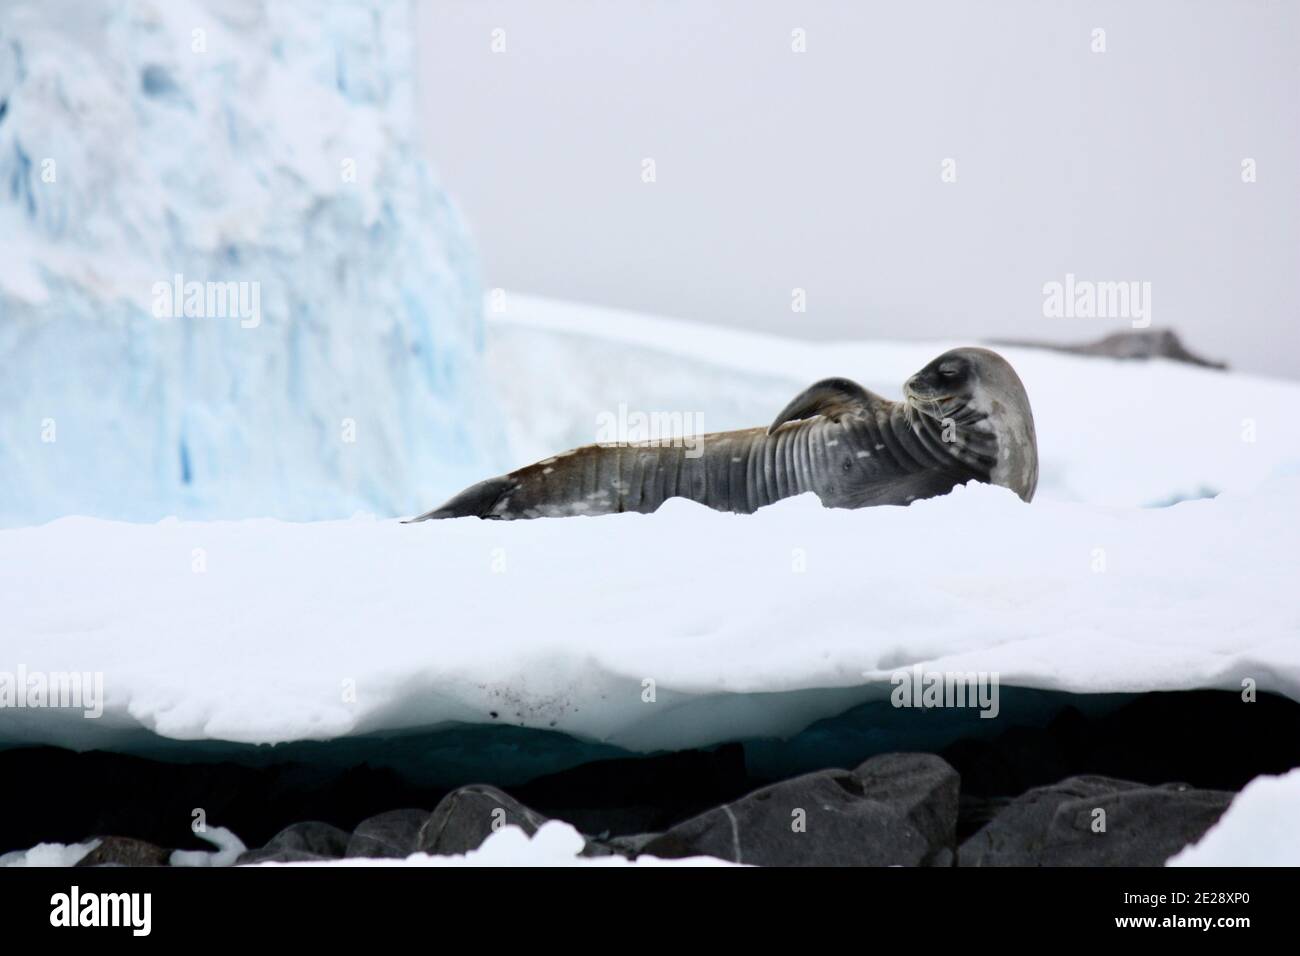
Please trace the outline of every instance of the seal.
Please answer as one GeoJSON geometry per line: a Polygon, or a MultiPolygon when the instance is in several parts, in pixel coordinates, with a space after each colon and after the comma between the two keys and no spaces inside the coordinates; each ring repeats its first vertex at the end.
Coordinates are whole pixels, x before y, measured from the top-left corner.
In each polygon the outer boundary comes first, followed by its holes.
{"type": "Polygon", "coordinates": [[[817,382],[793,399],[768,427],[706,434],[689,443],[591,444],[470,486],[441,506],[409,521],[471,516],[493,520],[655,511],[667,498],[684,497],[721,511],[748,513],[790,496],[813,491],[825,506],[843,508],[904,504],[945,493],[971,480],[1009,487],[1027,502],[1033,498],[1038,476],[1036,435],[1027,393],[1011,365],[994,351],[971,347],[946,351],[906,381],[901,403],[886,399],[843,377],[817,382]]]}

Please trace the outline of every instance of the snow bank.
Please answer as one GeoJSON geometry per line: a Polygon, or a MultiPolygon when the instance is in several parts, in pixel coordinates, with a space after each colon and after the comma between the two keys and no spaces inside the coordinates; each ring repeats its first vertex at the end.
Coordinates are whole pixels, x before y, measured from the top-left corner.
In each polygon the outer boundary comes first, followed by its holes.
{"type": "Polygon", "coordinates": [[[100,841],[96,840],[75,844],[41,843],[27,850],[21,850],[0,854],[0,867],[71,867],[99,846],[100,841]]]}
{"type": "MultiPolygon", "coordinates": [[[[971,342],[809,342],[508,293],[488,300],[489,361],[510,422],[516,466],[597,439],[597,415],[615,411],[620,403],[645,411],[689,412],[702,416],[705,431],[765,425],[803,388],[822,377],[847,376],[888,398],[900,399],[902,382],[947,348],[971,342]]],[[[1025,382],[1036,420],[1041,466],[1037,499],[1132,507],[1158,505],[1224,491],[1249,491],[1276,476],[1300,474],[1300,418],[1290,411],[1300,403],[1300,384],[1200,368],[1166,360],[1128,362],[998,346],[1025,382]]]]}
{"type": "Polygon", "coordinates": [[[481,304],[476,262],[459,218],[423,161],[415,133],[410,4],[285,2],[84,4],[58,0],[27,0],[0,5],[0,363],[0,525],[28,524],[71,513],[123,518],[275,516],[292,519],[407,513],[453,491],[500,465],[499,427],[481,382],[481,304]]]}
{"type": "Polygon", "coordinates": [[[672,500],[659,513],[501,523],[466,519],[409,525],[371,519],[299,524],[269,520],[139,525],[76,517],[0,534],[0,620],[5,621],[0,671],[103,673],[104,715],[91,720],[76,709],[0,709],[0,739],[104,746],[110,733],[143,727],[170,738],[262,742],[314,739],[468,722],[547,728],[640,751],[705,745],[748,736],[788,736],[824,716],[830,704],[780,692],[836,687],[835,710],[887,696],[898,670],[997,671],[1003,684],[1083,693],[1241,687],[1241,681],[1300,700],[1300,608],[1293,596],[1300,569],[1300,479],[1279,479],[1251,495],[1230,494],[1162,509],[1123,509],[1047,501],[1026,505],[1005,489],[974,485],[907,507],[830,511],[809,494],[745,516],[716,513],[688,501],[672,500]]]}
{"type": "Polygon", "coordinates": [[[1188,847],[1167,862],[1167,866],[1300,866],[1300,768],[1281,776],[1257,777],[1236,796],[1223,817],[1195,844],[1188,847]]]}

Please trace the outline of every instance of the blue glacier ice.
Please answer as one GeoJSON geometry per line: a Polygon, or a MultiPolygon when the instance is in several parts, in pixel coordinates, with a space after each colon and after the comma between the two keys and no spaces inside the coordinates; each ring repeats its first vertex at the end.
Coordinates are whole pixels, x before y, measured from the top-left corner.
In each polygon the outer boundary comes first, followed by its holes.
{"type": "Polygon", "coordinates": [[[7,0],[0,8],[0,525],[29,524],[72,513],[138,520],[263,516],[303,520],[368,513],[410,514],[501,467],[504,446],[499,418],[483,384],[481,302],[477,261],[463,222],[420,154],[416,118],[412,9],[408,3],[267,0],[81,3],[64,0],[7,0]]]}

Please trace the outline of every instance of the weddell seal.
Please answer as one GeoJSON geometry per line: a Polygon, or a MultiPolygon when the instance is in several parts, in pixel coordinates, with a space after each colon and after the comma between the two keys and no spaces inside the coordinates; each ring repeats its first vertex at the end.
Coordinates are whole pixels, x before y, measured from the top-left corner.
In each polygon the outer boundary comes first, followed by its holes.
{"type": "Polygon", "coordinates": [[[588,445],[471,486],[441,506],[409,521],[470,516],[505,519],[654,512],[667,498],[684,497],[721,511],[748,513],[787,497],[813,491],[825,506],[843,508],[896,505],[947,493],[955,486],[973,480],[1007,487],[1030,502],[1039,477],[1036,438],[1030,405],[1022,383],[1010,364],[995,352],[981,348],[957,348],[939,356],[904,383],[904,401],[892,402],[843,377],[819,381],[794,398],[769,427],[714,433],[683,441],[588,445]]]}

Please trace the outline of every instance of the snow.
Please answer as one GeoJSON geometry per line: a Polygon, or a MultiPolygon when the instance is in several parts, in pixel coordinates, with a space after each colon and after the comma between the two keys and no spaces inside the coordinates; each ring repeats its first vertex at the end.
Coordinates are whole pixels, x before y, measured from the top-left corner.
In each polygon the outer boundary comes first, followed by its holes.
{"type": "Polygon", "coordinates": [[[24,0],[0,5],[0,362],[0,526],[31,524],[70,513],[134,520],[261,516],[297,519],[407,513],[501,465],[500,417],[481,382],[482,315],[477,262],[460,218],[422,158],[416,135],[410,4],[275,2],[212,4],[194,0],[89,6],[69,0],[24,0]],[[179,274],[184,282],[245,283],[247,309],[227,307],[216,317],[156,315],[157,286],[170,287],[179,274]]]}
{"type": "Polygon", "coordinates": [[[715,858],[702,856],[667,860],[643,855],[632,861],[618,855],[591,857],[579,856],[585,845],[584,837],[572,826],[561,821],[548,821],[530,838],[519,826],[507,825],[492,833],[477,850],[462,855],[436,856],[420,853],[401,859],[352,858],[308,863],[262,863],[257,866],[326,867],[334,866],[429,867],[452,867],[459,866],[482,867],[510,866],[539,867],[568,866],[596,867],[731,866],[737,865],[715,858]]]}
{"type": "Polygon", "coordinates": [[[73,866],[88,854],[98,847],[100,841],[96,839],[83,843],[72,844],[42,843],[27,850],[21,850],[0,854],[0,867],[68,867],[73,866]]]}
{"type": "MultiPolygon", "coordinates": [[[[793,396],[821,377],[846,376],[889,399],[900,399],[902,382],[946,349],[971,342],[817,342],[780,337],[504,292],[487,303],[489,360],[514,439],[514,466],[596,439],[596,415],[616,409],[620,401],[647,411],[681,411],[702,414],[705,431],[766,425],[793,396]]],[[[1033,407],[1040,452],[1040,479],[1036,500],[1082,502],[1120,507],[1143,507],[1225,491],[1251,491],[1276,476],[1300,474],[1300,418],[1290,412],[1300,398],[1300,383],[1215,371],[1169,361],[1130,362],[992,345],[1012,363],[1024,383],[1033,407]]],[[[1079,332],[1037,330],[1040,337],[1073,340],[1079,332]]]]}
{"type": "MultiPolygon", "coordinates": [[[[1292,543],[1300,537],[1300,424],[1285,413],[1300,397],[1295,384],[1158,362],[1130,363],[1025,350],[1013,354],[1033,402],[1044,459],[1039,496],[1028,506],[1005,489],[974,485],[904,508],[829,511],[808,495],[744,516],[721,514],[678,499],[653,514],[514,522],[442,521],[410,526],[371,516],[301,524],[279,520],[120,522],[80,516],[0,532],[0,703],[15,694],[14,673],[103,675],[103,717],[83,720],[81,709],[6,707],[0,714],[0,742],[112,747],[145,732],[172,739],[268,744],[489,723],[539,728],[641,752],[792,733],[859,703],[884,700],[901,670],[997,672],[1001,685],[1090,693],[1254,686],[1300,700],[1300,608],[1291,596],[1300,562],[1292,543]],[[1159,508],[1143,506],[1191,495],[1206,486],[1223,494],[1159,508]],[[1238,418],[1254,418],[1254,441],[1242,441],[1238,418]]],[[[820,376],[846,373],[886,396],[944,346],[934,343],[802,343],[512,295],[492,301],[487,358],[523,462],[592,439],[598,415],[619,405],[703,414],[707,429],[765,423],[796,391],[820,376]]]]}
{"type": "Polygon", "coordinates": [[[1236,796],[1223,816],[1197,843],[1186,848],[1166,862],[1168,866],[1300,866],[1300,768],[1283,775],[1257,777],[1236,796]]]}
{"type": "Polygon", "coordinates": [[[196,835],[217,848],[217,852],[173,850],[168,861],[171,866],[204,867],[223,867],[233,865],[237,859],[248,847],[226,827],[206,827],[195,831],[196,835]]]}
{"type": "Polygon", "coordinates": [[[1002,684],[1081,692],[1241,687],[1241,681],[1300,700],[1300,608],[1292,597],[1300,566],[1300,478],[1278,479],[1251,495],[1230,494],[1162,509],[1125,509],[1047,501],[1025,504],[1005,489],[976,484],[905,508],[827,510],[808,494],[746,516],[723,514],[677,499],[654,514],[500,523],[467,519],[408,525],[371,518],[301,524],[276,521],[123,523],[76,517],[0,534],[0,619],[6,622],[3,657],[33,672],[103,672],[104,717],[84,720],[81,709],[8,709],[0,723],[0,740],[104,746],[115,732],[144,727],[165,737],[267,743],[469,723],[505,723],[551,729],[640,751],[702,745],[748,736],[787,736],[828,713],[796,695],[772,696],[760,703],[736,695],[844,687],[835,708],[886,697],[898,669],[998,671],[1002,684]]]}

